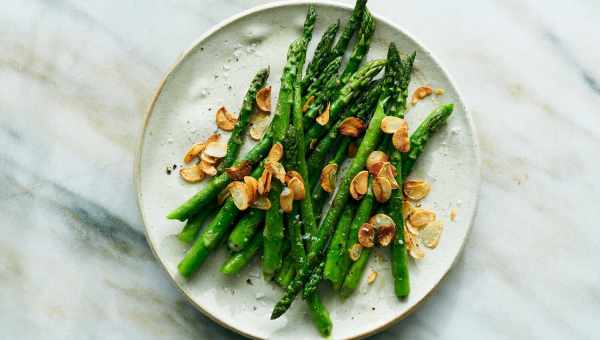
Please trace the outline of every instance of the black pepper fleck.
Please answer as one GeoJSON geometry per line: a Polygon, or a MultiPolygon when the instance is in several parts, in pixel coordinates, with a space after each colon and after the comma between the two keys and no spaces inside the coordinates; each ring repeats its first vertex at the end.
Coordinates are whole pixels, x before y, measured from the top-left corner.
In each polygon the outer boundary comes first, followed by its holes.
{"type": "Polygon", "coordinates": [[[200,47],[200,50],[203,51],[204,51],[204,47],[200,47]]]}
{"type": "Polygon", "coordinates": [[[169,175],[172,173],[172,170],[170,166],[167,166],[166,169],[166,174],[169,175]]]}
{"type": "Polygon", "coordinates": [[[251,279],[249,277],[246,281],[247,284],[249,285],[253,285],[253,283],[251,279]]]}
{"type": "Polygon", "coordinates": [[[253,306],[253,311],[256,311],[257,309],[257,307],[255,306],[253,306]]]}
{"type": "Polygon", "coordinates": [[[375,309],[375,307],[372,307],[373,312],[375,309]]]}
{"type": "Polygon", "coordinates": [[[172,168],[173,170],[177,169],[178,165],[177,167],[177,164],[173,164],[172,168]]]}

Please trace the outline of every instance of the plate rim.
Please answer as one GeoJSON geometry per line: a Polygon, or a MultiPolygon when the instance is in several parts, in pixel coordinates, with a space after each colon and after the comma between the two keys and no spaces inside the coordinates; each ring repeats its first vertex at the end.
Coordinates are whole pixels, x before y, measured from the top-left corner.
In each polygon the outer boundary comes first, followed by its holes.
{"type": "MultiPolygon", "coordinates": [[[[143,209],[141,187],[141,161],[147,126],[151,115],[166,83],[176,69],[199,44],[212,35],[231,23],[258,12],[281,7],[315,4],[342,8],[351,10],[354,6],[330,0],[279,0],[272,2],[255,6],[233,15],[212,26],[198,37],[187,49],[180,53],[177,59],[168,69],[161,79],[144,114],[133,164],[133,178],[136,194],[138,208],[144,227],[144,235],[153,255],[174,285],[185,298],[189,302],[206,317],[220,326],[243,336],[254,339],[261,339],[261,338],[228,324],[206,310],[191,298],[171,275],[162,259],[158,255],[154,246],[150,239],[143,209]]],[[[453,78],[436,56],[407,30],[384,16],[371,11],[373,17],[405,35],[423,50],[437,65],[441,73],[445,76],[455,89],[457,98],[464,108],[465,117],[472,134],[472,143],[476,166],[476,173],[474,195],[474,208],[468,219],[465,236],[459,249],[451,263],[430,291],[403,313],[382,325],[347,339],[361,339],[376,334],[389,328],[410,315],[433,294],[447,277],[450,271],[462,255],[472,230],[474,219],[478,210],[481,185],[481,154],[478,133],[470,110],[453,78]]]]}

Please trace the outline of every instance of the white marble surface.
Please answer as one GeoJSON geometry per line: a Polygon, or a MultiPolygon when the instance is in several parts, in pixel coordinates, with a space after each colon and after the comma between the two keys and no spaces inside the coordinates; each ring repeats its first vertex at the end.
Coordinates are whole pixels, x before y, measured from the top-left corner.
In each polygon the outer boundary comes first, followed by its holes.
{"type": "MultiPolygon", "coordinates": [[[[234,334],[209,321],[187,303],[155,261],[145,241],[132,182],[132,165],[144,112],[162,75],[202,32],[224,18],[265,1],[126,1],[16,1],[0,5],[0,231],[0,339],[170,339],[237,338],[234,334]]],[[[376,337],[380,339],[482,339],[599,339],[597,321],[600,314],[600,230],[594,222],[599,221],[600,173],[600,49],[598,45],[600,4],[592,0],[560,1],[370,1],[369,8],[406,28],[438,57],[457,83],[478,125],[483,161],[481,199],[473,230],[463,256],[439,290],[410,317],[376,337]]]]}

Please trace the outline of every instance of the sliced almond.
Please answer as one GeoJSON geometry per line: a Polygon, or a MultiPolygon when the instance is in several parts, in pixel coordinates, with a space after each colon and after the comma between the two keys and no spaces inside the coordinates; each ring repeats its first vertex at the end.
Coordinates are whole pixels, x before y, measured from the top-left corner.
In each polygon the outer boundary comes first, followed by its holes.
{"type": "Polygon", "coordinates": [[[282,210],[286,213],[290,213],[292,211],[293,205],[294,195],[293,191],[286,187],[284,187],[280,195],[280,206],[282,210]]]}
{"type": "Polygon", "coordinates": [[[419,236],[421,240],[428,248],[433,249],[437,247],[443,228],[443,223],[438,220],[432,222],[428,224],[420,231],[419,236]]]}
{"type": "Polygon", "coordinates": [[[234,181],[236,182],[232,182],[231,186],[229,189],[232,199],[237,208],[242,211],[248,208],[250,203],[248,191],[247,187],[245,183],[238,181],[234,181]]]}
{"type": "Polygon", "coordinates": [[[373,194],[377,202],[381,203],[385,203],[390,199],[392,191],[392,186],[389,180],[385,177],[381,177],[377,176],[373,181],[373,194]]]}
{"type": "Polygon", "coordinates": [[[450,212],[450,218],[453,223],[456,220],[457,212],[455,208],[452,208],[450,212]]]}
{"type": "Polygon", "coordinates": [[[392,187],[392,189],[397,189],[399,188],[399,184],[397,183],[396,178],[397,173],[396,169],[391,163],[387,162],[386,162],[381,165],[379,172],[377,174],[378,177],[384,177],[388,179],[392,187]]]}
{"type": "Polygon", "coordinates": [[[205,174],[202,170],[199,165],[194,165],[194,166],[183,168],[180,171],[180,175],[186,182],[193,183],[201,181],[205,176],[205,174]]]}
{"type": "Polygon", "coordinates": [[[315,100],[315,96],[311,95],[312,96],[309,96],[303,105],[302,110],[302,112],[306,112],[315,100]]]}
{"type": "Polygon", "coordinates": [[[200,160],[203,162],[214,165],[215,164],[217,163],[218,159],[214,157],[210,156],[204,152],[203,151],[200,155],[200,160]]]}
{"type": "Polygon", "coordinates": [[[405,231],[404,235],[405,237],[405,243],[409,254],[415,259],[419,259],[424,258],[425,254],[421,248],[420,246],[419,239],[414,235],[410,233],[405,231]]]}
{"type": "Polygon", "coordinates": [[[197,143],[193,145],[192,145],[185,155],[184,157],[184,161],[185,163],[189,163],[195,158],[199,156],[206,147],[207,143],[197,143]]]}
{"type": "Polygon", "coordinates": [[[351,143],[348,147],[347,154],[349,158],[354,158],[356,155],[358,148],[358,147],[355,143],[351,143]]]}
{"type": "Polygon", "coordinates": [[[269,121],[268,116],[265,116],[261,114],[257,114],[250,117],[255,117],[255,119],[252,123],[252,125],[249,130],[249,134],[252,139],[257,141],[261,139],[269,125],[269,121]]]}
{"type": "Polygon", "coordinates": [[[220,135],[219,133],[215,133],[213,134],[207,138],[206,142],[207,144],[211,142],[215,142],[219,140],[220,139],[220,135]]]}
{"type": "Polygon", "coordinates": [[[339,128],[339,133],[343,135],[353,137],[357,137],[361,135],[366,126],[364,122],[360,119],[355,117],[346,117],[342,122],[339,128]]]}
{"type": "Polygon", "coordinates": [[[261,110],[266,112],[270,112],[271,110],[271,86],[269,86],[261,89],[257,92],[256,97],[256,101],[257,107],[261,110]]]}
{"type": "Polygon", "coordinates": [[[232,182],[228,184],[227,187],[220,192],[217,197],[217,201],[219,205],[222,205],[226,199],[230,197],[231,195],[230,191],[229,190],[234,182],[232,182]]]}
{"type": "Polygon", "coordinates": [[[374,246],[375,236],[375,228],[369,223],[365,223],[359,228],[358,233],[358,240],[361,246],[365,248],[370,248],[374,246]]]}
{"type": "Polygon", "coordinates": [[[205,174],[210,176],[214,176],[217,174],[217,170],[214,165],[208,163],[202,160],[198,165],[205,174]]]}
{"type": "Polygon", "coordinates": [[[405,227],[408,231],[409,232],[413,235],[418,235],[419,233],[419,229],[412,226],[408,220],[405,223],[405,227]]]}
{"type": "Polygon", "coordinates": [[[423,180],[407,180],[404,185],[404,194],[410,199],[416,201],[420,200],[426,197],[430,191],[431,187],[429,183],[423,180]]]}
{"type": "Polygon", "coordinates": [[[268,170],[264,170],[261,176],[258,181],[258,193],[261,195],[265,195],[270,191],[271,187],[272,174],[268,170]]]}
{"type": "Polygon", "coordinates": [[[396,230],[396,226],[394,220],[388,215],[383,213],[379,213],[369,218],[369,223],[374,226],[376,232],[376,236],[378,244],[384,247],[388,246],[391,243],[395,236],[396,230]]]}
{"type": "Polygon", "coordinates": [[[285,177],[286,173],[285,169],[282,164],[276,161],[269,161],[265,163],[265,169],[270,172],[276,178],[282,182],[280,183],[285,183],[285,177]]]}
{"type": "Polygon", "coordinates": [[[227,152],[227,145],[226,143],[218,142],[211,142],[209,143],[208,143],[206,148],[203,153],[209,156],[216,158],[224,158],[227,152]]]}
{"type": "Polygon", "coordinates": [[[248,193],[250,203],[252,203],[256,200],[258,196],[258,191],[257,193],[258,187],[258,181],[253,177],[249,176],[245,176],[244,179],[248,193]]]}
{"type": "Polygon", "coordinates": [[[267,121],[268,122],[269,113],[262,111],[259,110],[252,113],[249,118],[249,123],[253,124],[259,122],[263,121],[267,121]]]}
{"type": "Polygon", "coordinates": [[[414,92],[412,96],[411,103],[414,105],[419,101],[432,94],[433,91],[431,87],[427,86],[423,86],[418,88],[414,91],[414,92]]]}
{"type": "Polygon", "coordinates": [[[434,212],[423,209],[418,209],[410,215],[409,220],[412,226],[413,226],[420,229],[432,222],[436,220],[436,215],[434,212]]]}
{"type": "Polygon", "coordinates": [[[324,167],[321,173],[320,180],[320,184],[324,191],[330,193],[334,191],[335,187],[336,177],[338,165],[334,163],[333,164],[329,164],[324,167]]]}
{"type": "Polygon", "coordinates": [[[303,181],[297,177],[293,177],[289,182],[288,185],[289,189],[293,192],[293,199],[296,200],[303,200],[305,197],[305,187],[303,181]]]}
{"type": "Polygon", "coordinates": [[[228,131],[232,131],[234,128],[237,122],[237,118],[223,106],[217,110],[216,115],[216,119],[217,127],[223,130],[228,131]]]}
{"type": "Polygon", "coordinates": [[[274,144],[273,144],[267,156],[267,161],[275,162],[279,162],[282,158],[284,153],[284,149],[282,144],[280,143],[276,143],[274,144]]]}
{"type": "Polygon", "coordinates": [[[355,200],[359,200],[367,193],[368,189],[368,179],[369,175],[368,171],[364,170],[358,173],[352,180],[350,186],[350,194],[355,200]]]}
{"type": "Polygon", "coordinates": [[[303,182],[303,179],[300,173],[294,170],[290,170],[286,172],[285,181],[285,185],[289,184],[290,180],[294,178],[298,178],[299,180],[303,182]]]}
{"type": "Polygon", "coordinates": [[[383,132],[387,134],[392,134],[396,132],[401,127],[406,124],[405,120],[399,117],[393,116],[387,116],[383,118],[381,122],[380,127],[383,132]]]}
{"type": "Polygon", "coordinates": [[[378,213],[374,215],[369,219],[369,223],[374,226],[375,229],[378,229],[382,227],[391,226],[395,226],[395,224],[393,220],[389,215],[382,213],[378,213]]]}
{"type": "Polygon", "coordinates": [[[348,250],[349,256],[352,261],[356,261],[360,258],[362,251],[363,247],[358,243],[354,243],[348,250]]]}
{"type": "Polygon", "coordinates": [[[411,214],[415,211],[415,207],[414,206],[411,202],[407,200],[403,200],[402,213],[403,217],[405,220],[409,218],[411,214]]]}
{"type": "Polygon", "coordinates": [[[403,124],[394,132],[392,138],[392,142],[395,148],[399,151],[405,153],[410,150],[410,141],[408,133],[408,126],[405,120],[402,120],[403,124]]]}
{"type": "Polygon", "coordinates": [[[328,103],[324,111],[318,116],[317,115],[316,121],[318,124],[323,126],[327,124],[329,122],[330,114],[330,103],[328,103]]]}
{"type": "Polygon", "coordinates": [[[265,196],[258,196],[258,198],[252,203],[252,207],[253,207],[260,210],[269,210],[271,207],[272,206],[270,200],[265,196]]]}
{"type": "Polygon", "coordinates": [[[238,181],[242,180],[245,176],[247,176],[251,173],[252,167],[251,163],[248,161],[243,161],[238,164],[229,168],[226,168],[225,171],[230,179],[233,181],[238,181]]]}
{"type": "Polygon", "coordinates": [[[383,164],[389,160],[389,157],[385,152],[377,150],[372,152],[371,152],[368,157],[366,162],[366,166],[369,172],[374,175],[377,175],[383,164]]]}
{"type": "Polygon", "coordinates": [[[378,272],[376,271],[371,271],[367,279],[367,283],[370,284],[374,283],[378,275],[378,272]]]}

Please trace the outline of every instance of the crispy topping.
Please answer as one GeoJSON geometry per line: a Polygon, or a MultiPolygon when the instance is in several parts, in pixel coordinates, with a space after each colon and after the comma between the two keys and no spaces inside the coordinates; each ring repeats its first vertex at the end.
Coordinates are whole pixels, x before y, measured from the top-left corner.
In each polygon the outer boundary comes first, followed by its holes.
{"type": "Polygon", "coordinates": [[[415,208],[410,201],[406,200],[403,200],[402,213],[404,221],[405,219],[406,221],[415,210],[415,208]]]}
{"type": "Polygon", "coordinates": [[[214,165],[218,162],[218,159],[214,157],[210,156],[204,152],[203,151],[200,155],[200,159],[201,161],[209,164],[214,165]]]}
{"type": "Polygon", "coordinates": [[[211,157],[218,158],[224,158],[227,152],[227,145],[226,143],[216,142],[209,142],[206,147],[206,148],[203,153],[204,154],[211,157]]]}
{"type": "Polygon", "coordinates": [[[271,203],[267,196],[258,196],[258,198],[252,203],[252,207],[253,207],[260,210],[269,210],[271,207],[271,203]]]}
{"type": "Polygon", "coordinates": [[[369,223],[365,223],[359,228],[358,233],[358,239],[361,246],[366,248],[370,248],[374,246],[375,236],[375,228],[369,223]]]}
{"type": "Polygon", "coordinates": [[[408,126],[405,120],[402,120],[403,124],[394,132],[392,138],[392,142],[396,150],[405,153],[410,150],[410,141],[408,131],[408,126]]]}
{"type": "Polygon", "coordinates": [[[258,193],[261,195],[265,195],[269,192],[271,188],[272,174],[268,170],[264,170],[261,176],[258,181],[258,193]]]}
{"type": "Polygon", "coordinates": [[[262,113],[258,113],[250,116],[250,121],[252,125],[249,130],[249,134],[252,139],[257,141],[261,139],[269,125],[269,121],[268,116],[262,113]]]}
{"type": "Polygon", "coordinates": [[[231,195],[229,190],[231,187],[233,183],[233,182],[227,185],[225,189],[224,189],[218,194],[217,199],[218,205],[222,205],[226,199],[230,197],[231,195]]]}
{"type": "Polygon", "coordinates": [[[316,121],[318,124],[323,126],[327,124],[329,122],[330,114],[330,103],[328,103],[324,111],[318,116],[317,115],[316,121]]]}
{"type": "Polygon", "coordinates": [[[320,184],[324,191],[330,193],[334,191],[335,187],[336,177],[338,166],[337,164],[327,164],[323,169],[321,173],[320,180],[320,184]]]}
{"type": "Polygon", "coordinates": [[[302,108],[302,112],[306,112],[315,100],[315,96],[314,95],[310,95],[312,96],[308,97],[302,108]]]}
{"type": "Polygon", "coordinates": [[[367,283],[370,284],[374,283],[378,275],[378,272],[376,271],[371,271],[367,279],[367,283]]]}
{"type": "Polygon", "coordinates": [[[267,161],[270,162],[279,162],[282,158],[284,153],[284,149],[282,144],[280,143],[276,143],[274,144],[273,144],[267,156],[267,161]]]}
{"type": "Polygon", "coordinates": [[[266,112],[270,112],[271,110],[271,86],[269,86],[261,89],[257,92],[256,97],[256,103],[258,108],[262,111],[266,112]]]}
{"type": "Polygon", "coordinates": [[[186,182],[193,183],[201,181],[205,176],[205,174],[202,170],[199,165],[194,165],[194,166],[183,168],[180,171],[180,175],[186,182]]]}
{"type": "Polygon", "coordinates": [[[233,181],[238,181],[243,179],[244,177],[249,175],[252,169],[252,164],[248,161],[241,161],[240,163],[232,167],[224,169],[230,179],[233,181]]]}
{"type": "Polygon", "coordinates": [[[424,180],[407,180],[404,185],[404,193],[409,199],[417,201],[422,199],[426,197],[430,191],[432,186],[424,180]]]}
{"type": "Polygon", "coordinates": [[[197,143],[193,145],[190,148],[187,152],[184,157],[184,161],[185,163],[189,163],[195,158],[203,152],[206,147],[207,143],[202,142],[204,143],[197,143]]]}
{"type": "Polygon", "coordinates": [[[228,131],[232,131],[234,128],[237,122],[237,118],[223,106],[217,110],[216,115],[216,119],[217,127],[223,130],[228,131]]]}
{"type": "MultiPolygon", "coordinates": [[[[400,187],[399,186],[395,178],[397,174],[396,168],[389,162],[384,162],[381,166],[378,173],[377,174],[378,177],[383,177],[387,178],[390,183],[392,187],[392,189],[396,189],[400,187]]],[[[375,170],[377,167],[376,165],[375,170]]]]}
{"type": "Polygon", "coordinates": [[[418,88],[417,88],[412,95],[411,104],[414,105],[419,101],[432,94],[432,88],[428,86],[423,86],[418,88]]]}
{"type": "Polygon", "coordinates": [[[369,177],[368,171],[364,170],[358,173],[352,180],[350,186],[350,194],[355,200],[359,200],[367,193],[368,189],[368,175],[369,177]]]}
{"type": "Polygon", "coordinates": [[[346,117],[342,122],[339,128],[339,134],[352,137],[359,137],[366,127],[365,123],[361,119],[354,117],[346,117]]]}
{"type": "Polygon", "coordinates": [[[250,201],[247,186],[244,182],[236,181],[231,183],[231,187],[229,189],[231,197],[236,207],[241,211],[245,210],[249,207],[250,201]]]}
{"type": "Polygon", "coordinates": [[[244,178],[244,182],[246,186],[248,192],[249,202],[253,202],[257,199],[258,195],[258,181],[253,177],[249,176],[245,176],[244,178]]]}
{"type": "Polygon", "coordinates": [[[356,261],[359,259],[362,252],[363,247],[358,243],[354,243],[348,250],[349,256],[352,261],[356,261]]]}
{"type": "Polygon", "coordinates": [[[437,88],[433,90],[433,91],[436,96],[440,96],[445,94],[445,90],[442,88],[437,88]]]}
{"type": "Polygon", "coordinates": [[[436,220],[436,215],[434,212],[422,209],[417,209],[410,215],[409,220],[412,226],[413,226],[420,229],[432,222],[436,220]]]}
{"type": "Polygon", "coordinates": [[[293,192],[293,199],[296,200],[303,200],[305,197],[305,187],[303,182],[300,178],[296,177],[291,178],[291,179],[288,184],[288,188],[293,192]]]}
{"type": "Polygon", "coordinates": [[[415,259],[419,259],[424,258],[425,254],[421,248],[420,245],[418,238],[414,235],[410,233],[405,230],[404,234],[405,238],[406,247],[410,255],[415,259]]]}
{"type": "Polygon", "coordinates": [[[285,179],[286,171],[283,165],[280,163],[276,161],[267,161],[265,164],[265,169],[271,173],[274,177],[278,179],[281,183],[285,183],[285,179]]]}
{"type": "Polygon", "coordinates": [[[198,165],[205,174],[211,176],[215,176],[217,173],[217,169],[211,164],[203,160],[198,164],[198,165]]]}
{"type": "Polygon", "coordinates": [[[443,223],[438,220],[432,222],[428,224],[420,231],[419,236],[422,242],[429,248],[433,249],[437,247],[443,228],[443,223]]]}
{"type": "Polygon", "coordinates": [[[406,121],[403,119],[399,117],[393,116],[385,116],[381,122],[381,123],[380,127],[383,132],[387,134],[392,134],[394,133],[404,125],[406,125],[406,121]]]}
{"type": "Polygon", "coordinates": [[[284,187],[280,195],[280,206],[282,210],[286,213],[290,213],[292,210],[293,205],[294,195],[293,191],[286,187],[284,187]]]}
{"type": "Polygon", "coordinates": [[[294,170],[288,170],[286,173],[285,179],[285,183],[288,184],[289,184],[290,180],[294,178],[298,178],[299,180],[303,182],[303,179],[300,173],[294,170]]]}
{"type": "Polygon", "coordinates": [[[377,175],[383,164],[389,160],[389,157],[385,152],[377,150],[372,152],[371,152],[368,157],[366,162],[366,166],[369,172],[374,175],[377,175]]]}
{"type": "Polygon", "coordinates": [[[450,212],[450,218],[453,223],[456,219],[457,212],[455,208],[452,208],[450,212]]]}
{"type": "Polygon", "coordinates": [[[392,191],[392,186],[389,180],[385,177],[379,177],[379,176],[374,179],[373,184],[373,193],[375,198],[377,202],[381,203],[385,203],[390,199],[392,191]]]}

